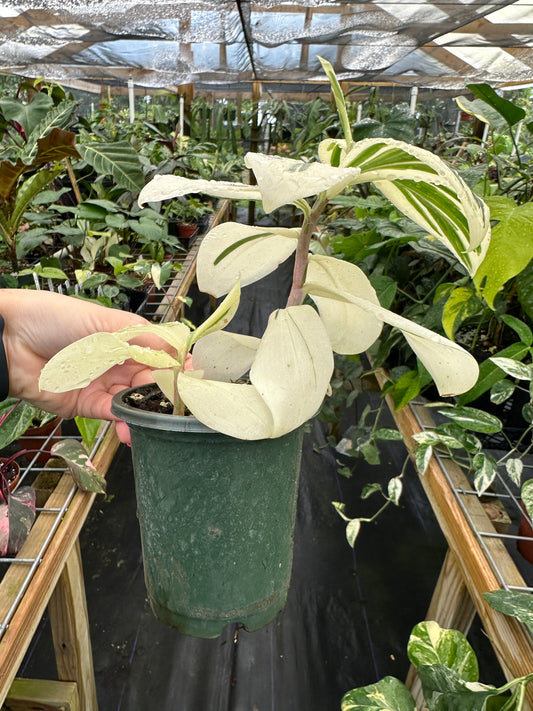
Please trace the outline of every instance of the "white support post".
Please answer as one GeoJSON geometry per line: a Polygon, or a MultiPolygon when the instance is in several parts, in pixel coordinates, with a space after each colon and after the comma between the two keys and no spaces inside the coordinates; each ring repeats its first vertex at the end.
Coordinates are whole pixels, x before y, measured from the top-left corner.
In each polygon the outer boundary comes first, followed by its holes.
{"type": "Polygon", "coordinates": [[[457,113],[455,127],[455,134],[458,134],[459,132],[460,125],[461,119],[461,110],[458,110],[457,113]]]}
{"type": "Polygon", "coordinates": [[[413,86],[412,88],[411,86],[410,99],[410,115],[413,116],[415,115],[416,105],[417,104],[418,92],[419,90],[417,86],[413,86]]]}
{"type": "Polygon", "coordinates": [[[183,144],[184,126],[185,124],[184,117],[185,99],[183,93],[179,99],[179,149],[181,152],[183,148],[183,144]]]}
{"type": "Polygon", "coordinates": [[[358,123],[360,122],[362,118],[362,113],[363,103],[361,100],[357,105],[357,109],[356,122],[358,123]]]}
{"type": "Polygon", "coordinates": [[[135,119],[135,107],[134,86],[133,79],[130,77],[128,80],[128,85],[129,107],[129,111],[130,123],[133,123],[135,119]]]}

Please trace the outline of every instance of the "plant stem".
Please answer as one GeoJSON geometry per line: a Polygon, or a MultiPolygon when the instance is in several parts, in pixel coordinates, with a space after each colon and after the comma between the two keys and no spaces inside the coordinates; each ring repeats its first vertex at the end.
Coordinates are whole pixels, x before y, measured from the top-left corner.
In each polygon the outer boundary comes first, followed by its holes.
{"type": "Polygon", "coordinates": [[[305,216],[299,237],[295,255],[295,261],[293,273],[293,280],[287,303],[287,306],[293,306],[302,304],[305,297],[303,286],[305,280],[309,256],[309,250],[311,239],[316,227],[319,218],[327,202],[325,195],[321,195],[315,202],[309,214],[305,216]]]}

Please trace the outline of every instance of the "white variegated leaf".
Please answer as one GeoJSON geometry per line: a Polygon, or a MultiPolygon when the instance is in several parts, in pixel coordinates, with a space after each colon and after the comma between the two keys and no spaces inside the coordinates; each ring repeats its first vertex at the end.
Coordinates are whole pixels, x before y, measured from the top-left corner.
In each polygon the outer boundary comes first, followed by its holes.
{"type": "Polygon", "coordinates": [[[413,322],[369,301],[346,292],[337,292],[324,288],[321,284],[306,283],[304,287],[306,291],[311,297],[322,296],[337,300],[345,300],[358,306],[362,309],[375,316],[377,320],[387,323],[399,329],[431,375],[438,389],[441,396],[445,396],[459,394],[467,391],[476,383],[479,375],[479,367],[475,358],[460,346],[453,342],[413,322]]]}
{"type": "Polygon", "coordinates": [[[325,396],[333,369],[333,355],[327,334],[321,319],[313,308],[307,305],[301,305],[278,310],[272,313],[250,372],[250,380],[269,407],[273,418],[273,431],[271,436],[278,437],[298,427],[316,414],[325,396]]]}
{"type": "MultiPolygon", "coordinates": [[[[379,336],[383,323],[373,315],[353,304],[346,302],[335,301],[330,298],[310,294],[315,302],[328,333],[333,350],[338,353],[345,354],[361,353],[370,347],[379,336]]],[[[375,291],[363,271],[355,265],[336,258],[319,255],[310,255],[306,279],[334,291],[344,291],[379,305],[379,301],[375,291]]]]}
{"type": "Polygon", "coordinates": [[[190,328],[182,322],[170,322],[159,324],[141,324],[133,326],[129,326],[114,333],[121,341],[128,341],[134,338],[148,334],[156,335],[165,341],[174,348],[179,351],[183,349],[187,343],[190,333],[190,328]]]}
{"type": "Polygon", "coordinates": [[[255,153],[247,153],[245,157],[245,163],[247,167],[253,170],[262,197],[264,210],[268,213],[283,205],[293,203],[297,200],[327,192],[328,196],[332,197],[340,192],[348,185],[356,181],[360,171],[358,168],[334,168],[323,163],[314,162],[310,163],[294,159],[255,153]]]}
{"type": "Polygon", "coordinates": [[[221,181],[194,179],[171,175],[157,175],[148,183],[144,186],[139,195],[138,202],[140,206],[149,202],[156,202],[190,194],[201,193],[220,198],[252,200],[261,200],[261,195],[257,187],[244,184],[221,181]]]}
{"type": "Polygon", "coordinates": [[[474,273],[488,247],[490,236],[490,215],[487,207],[466,185],[459,175],[438,157],[423,149],[394,139],[376,138],[359,141],[346,150],[346,142],[338,139],[327,139],[319,145],[319,157],[321,161],[344,168],[357,166],[362,172],[355,182],[372,182],[402,212],[445,244],[470,271],[474,273]]]}
{"type": "Polygon", "coordinates": [[[240,283],[237,281],[224,299],[213,313],[194,331],[190,334],[189,347],[200,339],[206,336],[207,334],[221,330],[228,325],[238,309],[240,297],[240,283]]]}
{"type": "Polygon", "coordinates": [[[175,372],[173,368],[169,369],[164,369],[152,371],[152,376],[166,398],[175,405],[175,372]]]}
{"type": "Polygon", "coordinates": [[[112,333],[102,332],[92,334],[73,343],[60,351],[50,359],[41,372],[39,380],[39,389],[57,393],[85,387],[98,377],[115,365],[124,363],[130,356],[130,346],[112,333]]]}
{"type": "Polygon", "coordinates": [[[166,368],[175,367],[179,362],[165,351],[142,347],[137,345],[128,345],[129,357],[138,362],[152,368],[166,368]]]}
{"type": "Polygon", "coordinates": [[[194,370],[179,373],[178,380],[178,388],[181,399],[196,418],[207,426],[226,435],[240,439],[253,440],[274,437],[272,415],[267,405],[253,385],[212,381],[196,377],[194,370]]]}
{"type": "Polygon", "coordinates": [[[244,375],[250,368],[256,355],[260,340],[255,337],[223,331],[218,331],[208,335],[197,342],[192,352],[192,364],[194,369],[203,371],[205,378],[221,381],[235,381],[244,375]]]}
{"type": "Polygon", "coordinates": [[[262,228],[238,223],[227,222],[214,227],[203,239],[199,249],[197,261],[197,281],[200,290],[218,297],[227,293],[240,277],[242,287],[255,282],[273,271],[295,251],[300,230],[287,228],[275,227],[262,228]]]}

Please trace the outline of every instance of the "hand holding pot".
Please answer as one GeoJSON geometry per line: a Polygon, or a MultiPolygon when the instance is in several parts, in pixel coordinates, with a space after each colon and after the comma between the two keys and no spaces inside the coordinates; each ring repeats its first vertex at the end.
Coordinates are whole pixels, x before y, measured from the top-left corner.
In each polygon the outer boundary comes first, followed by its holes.
{"type": "MultiPolygon", "coordinates": [[[[25,400],[47,411],[69,418],[77,415],[90,418],[116,420],[111,413],[110,406],[113,395],[125,388],[139,385],[153,381],[150,368],[129,360],[123,364],[115,366],[84,388],[64,393],[52,393],[39,390],[38,382],[41,371],[47,361],[64,347],[83,337],[99,331],[113,331],[132,325],[149,323],[139,315],[106,307],[80,299],[45,291],[2,289],[0,293],[0,312],[5,322],[3,338],[9,373],[9,395],[25,400]]],[[[170,346],[156,337],[145,336],[138,343],[169,351],[170,346]]],[[[118,422],[117,431],[122,441],[128,441],[128,430],[125,423],[118,422]]]]}

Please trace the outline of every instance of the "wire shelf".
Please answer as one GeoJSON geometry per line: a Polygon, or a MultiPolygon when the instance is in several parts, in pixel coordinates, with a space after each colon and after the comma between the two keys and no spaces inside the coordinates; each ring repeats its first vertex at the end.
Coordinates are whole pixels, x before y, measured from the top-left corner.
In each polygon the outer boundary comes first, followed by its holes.
{"type": "MultiPolygon", "coordinates": [[[[468,504],[468,497],[480,497],[475,489],[465,486],[457,486],[450,474],[448,464],[450,457],[435,450],[433,455],[439,464],[443,474],[465,518],[472,530],[488,562],[502,589],[512,591],[533,592],[533,565],[523,559],[517,551],[517,543],[522,540],[533,541],[533,539],[519,535],[518,530],[518,523],[525,514],[520,504],[518,490],[512,487],[507,478],[498,470],[491,490],[483,494],[482,498],[486,500],[492,499],[502,504],[510,519],[508,530],[498,531],[489,519],[481,522],[484,526],[480,528],[480,520],[472,516],[468,504]],[[488,541],[500,540],[509,554],[503,565],[501,556],[494,556],[488,541]],[[515,582],[510,580],[509,571],[516,567],[516,575],[511,576],[515,582]],[[516,579],[523,578],[523,585],[516,585],[516,579]]],[[[411,409],[421,431],[426,431],[432,427],[428,423],[424,402],[419,401],[411,403],[411,409]]]]}

